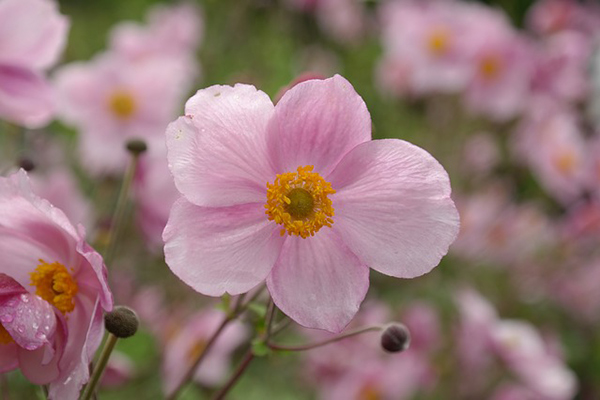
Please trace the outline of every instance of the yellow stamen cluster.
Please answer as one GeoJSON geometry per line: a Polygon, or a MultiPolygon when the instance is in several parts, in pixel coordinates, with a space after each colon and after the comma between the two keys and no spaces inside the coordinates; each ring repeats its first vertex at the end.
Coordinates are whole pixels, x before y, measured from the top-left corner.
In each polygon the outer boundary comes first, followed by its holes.
{"type": "Polygon", "coordinates": [[[7,344],[14,342],[14,340],[3,326],[0,323],[0,345],[7,344]]]}
{"type": "Polygon", "coordinates": [[[69,273],[66,267],[58,262],[50,264],[39,258],[40,263],[34,272],[30,273],[31,285],[36,287],[36,294],[51,304],[64,314],[68,313],[74,310],[75,305],[74,298],[78,291],[77,283],[69,273]]]}
{"type": "Polygon", "coordinates": [[[327,196],[336,192],[329,182],[325,181],[319,174],[313,171],[313,165],[298,167],[296,172],[290,172],[277,175],[273,184],[267,183],[267,202],[265,206],[268,218],[283,226],[281,233],[282,237],[286,233],[304,238],[312,236],[324,226],[332,227],[334,212],[331,201],[327,196]]]}
{"type": "Polygon", "coordinates": [[[122,89],[118,89],[111,93],[109,98],[108,103],[110,109],[117,118],[124,120],[130,118],[135,112],[137,108],[136,102],[134,98],[130,92],[126,90],[122,89]]]}
{"type": "Polygon", "coordinates": [[[447,30],[441,27],[439,27],[432,30],[428,37],[427,43],[429,50],[433,55],[437,56],[441,56],[445,54],[449,50],[450,44],[450,36],[447,30]]]}
{"type": "Polygon", "coordinates": [[[482,76],[486,79],[491,80],[496,78],[500,75],[502,67],[501,61],[497,57],[489,55],[491,56],[486,56],[482,58],[479,64],[479,69],[482,76]]]}
{"type": "Polygon", "coordinates": [[[555,158],[555,164],[559,172],[564,175],[569,175],[573,173],[576,169],[578,164],[578,160],[576,156],[573,151],[565,150],[556,157],[555,158]]]}
{"type": "Polygon", "coordinates": [[[358,395],[358,399],[363,400],[380,400],[382,399],[381,392],[374,387],[373,385],[367,384],[360,391],[358,395]]]}

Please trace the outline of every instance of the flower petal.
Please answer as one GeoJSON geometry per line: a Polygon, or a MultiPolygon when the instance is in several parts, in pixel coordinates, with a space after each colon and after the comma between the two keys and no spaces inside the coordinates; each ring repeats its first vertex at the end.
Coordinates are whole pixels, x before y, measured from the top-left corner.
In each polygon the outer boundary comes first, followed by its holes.
{"type": "Polygon", "coordinates": [[[36,128],[46,125],[51,119],[54,113],[55,103],[54,94],[50,85],[39,73],[20,67],[5,65],[0,65],[0,117],[31,128],[36,128]]]}
{"type": "Polygon", "coordinates": [[[173,206],[163,237],[165,244],[165,259],[174,274],[198,292],[211,296],[221,296],[225,291],[233,295],[247,292],[265,279],[275,263],[284,240],[273,222],[267,220],[261,203],[255,203],[219,208],[198,207],[181,197],[173,206]]]}
{"type": "Polygon", "coordinates": [[[293,172],[299,166],[314,165],[316,171],[324,175],[328,175],[342,157],[355,146],[371,139],[371,119],[365,103],[347,80],[337,75],[325,80],[312,80],[300,83],[285,93],[275,108],[275,112],[268,131],[268,148],[273,157],[277,172],[293,172]]]}
{"type": "Polygon", "coordinates": [[[18,368],[17,347],[15,343],[10,343],[8,344],[0,344],[0,354],[2,354],[2,357],[0,357],[0,373],[5,373],[18,368]]]}
{"type": "Polygon", "coordinates": [[[439,263],[460,230],[458,213],[450,196],[450,183],[446,171],[430,154],[416,146],[401,140],[390,139],[369,142],[358,146],[344,157],[333,172],[327,179],[338,192],[332,197],[335,214],[333,228],[358,257],[370,267],[382,273],[396,277],[411,278],[428,272],[439,263]]]}
{"type": "Polygon", "coordinates": [[[275,174],[267,156],[266,143],[266,126],[272,114],[274,105],[266,94],[248,85],[238,84],[234,87],[224,86],[213,86],[199,91],[186,103],[186,115],[171,123],[167,129],[167,142],[169,166],[173,174],[177,188],[190,202],[202,206],[218,207],[262,201],[266,199],[266,184],[275,174]]]}
{"type": "Polygon", "coordinates": [[[305,327],[323,329],[333,332],[339,332],[349,323],[356,313],[367,292],[369,284],[369,269],[350,250],[330,228],[324,228],[314,236],[304,239],[296,236],[288,237],[275,266],[267,279],[267,285],[275,304],[288,316],[305,327]]]}
{"type": "Polygon", "coordinates": [[[3,273],[0,273],[0,322],[5,329],[19,346],[28,350],[34,350],[40,348],[49,341],[48,338],[53,334],[56,327],[56,319],[53,308],[49,303],[37,296],[30,293],[14,279],[3,273]]]}

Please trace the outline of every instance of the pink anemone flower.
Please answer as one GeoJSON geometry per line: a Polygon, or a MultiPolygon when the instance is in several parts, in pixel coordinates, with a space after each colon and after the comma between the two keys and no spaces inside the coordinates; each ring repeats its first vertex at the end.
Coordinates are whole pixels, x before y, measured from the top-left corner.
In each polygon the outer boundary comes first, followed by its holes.
{"type": "Polygon", "coordinates": [[[412,278],[427,273],[438,264],[457,235],[459,224],[446,171],[429,153],[405,141],[394,139],[372,141],[370,115],[363,100],[346,79],[337,75],[330,79],[305,81],[287,91],[275,107],[266,94],[249,85],[213,86],[199,91],[186,103],[185,114],[167,128],[168,159],[176,186],[183,196],[174,204],[164,233],[166,262],[175,274],[198,292],[212,296],[245,293],[265,281],[275,304],[286,314],[303,326],[340,332],[357,312],[369,286],[369,267],[393,277],[412,278]]]}
{"type": "Polygon", "coordinates": [[[0,0],[0,118],[29,127],[41,127],[49,122],[54,112],[54,96],[50,85],[44,77],[44,72],[56,62],[65,45],[69,26],[69,20],[58,12],[56,4],[49,0],[0,0]]]}
{"type": "Polygon", "coordinates": [[[26,173],[22,170],[5,178],[0,178],[0,253],[2,257],[0,268],[0,373],[19,368],[25,377],[35,384],[49,385],[49,398],[65,400],[78,398],[80,388],[89,378],[88,366],[101,341],[103,333],[103,311],[112,309],[112,296],[106,282],[106,269],[100,255],[85,242],[83,229],[76,230],[61,211],[32,192],[26,173]]]}

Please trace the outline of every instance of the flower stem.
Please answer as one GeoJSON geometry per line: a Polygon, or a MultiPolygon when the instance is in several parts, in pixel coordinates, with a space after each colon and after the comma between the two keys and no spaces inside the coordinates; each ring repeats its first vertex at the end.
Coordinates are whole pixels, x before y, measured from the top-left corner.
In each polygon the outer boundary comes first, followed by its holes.
{"type": "Polygon", "coordinates": [[[251,362],[255,357],[251,349],[246,352],[243,359],[236,369],[234,373],[229,379],[225,385],[214,395],[213,400],[220,400],[224,399],[225,395],[230,391],[240,378],[243,374],[251,362]]]}
{"type": "Polygon", "coordinates": [[[95,389],[104,371],[109,359],[112,352],[117,342],[118,338],[114,335],[109,333],[105,344],[91,378],[89,383],[86,387],[84,393],[81,398],[81,400],[89,400],[94,395],[95,389]]]}
{"type": "Polygon", "coordinates": [[[198,367],[210,350],[225,327],[234,319],[236,315],[232,316],[229,316],[224,319],[208,341],[204,349],[200,355],[194,361],[188,369],[184,377],[171,394],[167,398],[167,400],[173,400],[177,398],[180,392],[192,377],[198,367]]]}
{"type": "Polygon", "coordinates": [[[380,331],[384,328],[380,325],[375,325],[356,329],[342,334],[337,335],[328,339],[307,344],[302,345],[294,346],[281,345],[273,343],[267,341],[267,345],[270,349],[280,351],[303,351],[312,349],[327,345],[350,337],[359,335],[367,332],[376,331],[380,331]]]}
{"type": "Polygon", "coordinates": [[[107,266],[111,264],[113,260],[119,237],[121,232],[128,203],[129,192],[137,169],[139,158],[139,153],[132,153],[130,162],[125,173],[121,186],[116,206],[111,223],[110,231],[108,237],[108,243],[106,246],[104,257],[104,261],[107,266]]]}

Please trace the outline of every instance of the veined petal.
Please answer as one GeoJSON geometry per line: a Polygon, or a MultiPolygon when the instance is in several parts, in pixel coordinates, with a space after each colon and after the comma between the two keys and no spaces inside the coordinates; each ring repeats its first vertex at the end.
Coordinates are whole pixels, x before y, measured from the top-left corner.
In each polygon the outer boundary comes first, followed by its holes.
{"type": "Polygon", "coordinates": [[[300,83],[285,93],[275,108],[275,112],[268,128],[268,144],[269,152],[273,157],[278,172],[290,172],[303,165],[313,165],[317,171],[323,175],[329,174],[343,156],[355,146],[371,139],[371,119],[365,103],[347,80],[337,75],[325,80],[312,80],[300,83]]]}
{"type": "Polygon", "coordinates": [[[333,332],[339,332],[349,323],[356,313],[367,292],[369,284],[369,270],[340,239],[331,229],[325,227],[314,236],[304,239],[297,236],[289,237],[285,243],[276,264],[267,280],[267,285],[275,304],[288,316],[305,327],[323,329],[333,332]]]}
{"type": "Polygon", "coordinates": [[[459,229],[459,215],[450,196],[451,190],[448,175],[441,165],[426,151],[402,140],[390,139],[369,142],[358,146],[345,156],[327,179],[338,192],[332,197],[335,214],[333,228],[358,257],[371,268],[388,275],[405,278],[412,278],[428,272],[437,265],[455,239],[459,229]]]}
{"type": "Polygon", "coordinates": [[[273,104],[267,95],[251,86],[239,84],[234,87],[224,86],[214,86],[198,91],[186,104],[186,115],[171,123],[167,130],[168,161],[178,190],[192,203],[200,206],[219,207],[264,201],[266,194],[266,183],[275,176],[266,148],[266,126],[273,112],[273,104]]]}
{"type": "Polygon", "coordinates": [[[266,218],[262,202],[219,208],[197,207],[182,197],[173,206],[163,237],[165,244],[165,259],[174,274],[198,292],[211,296],[220,296],[226,292],[235,295],[247,292],[266,278],[276,261],[285,238],[280,236],[278,227],[266,218]]]}

